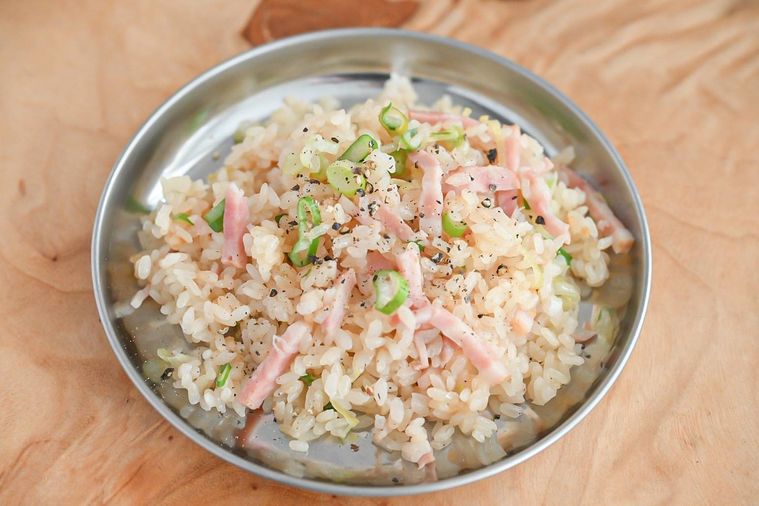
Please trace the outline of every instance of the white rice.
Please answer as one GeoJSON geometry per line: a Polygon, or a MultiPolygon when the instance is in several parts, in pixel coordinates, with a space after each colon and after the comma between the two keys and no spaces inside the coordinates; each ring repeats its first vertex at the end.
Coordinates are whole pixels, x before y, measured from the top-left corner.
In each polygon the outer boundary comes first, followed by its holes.
{"type": "MultiPolygon", "coordinates": [[[[557,245],[538,228],[524,209],[509,217],[496,206],[482,207],[482,197],[468,191],[445,195],[445,207],[468,224],[471,233],[464,238],[433,241],[422,261],[425,295],[450,310],[498,350],[509,374],[505,383],[491,387],[484,383],[462,352],[433,329],[423,333],[432,366],[421,370],[415,367],[418,356],[414,344],[391,326],[388,317],[373,309],[372,283],[360,282],[352,294],[341,330],[329,338],[317,331],[303,347],[263,408],[273,412],[293,451],[308,452],[308,442],[328,433],[341,438],[360,427],[372,427],[375,442],[416,463],[425,453],[447,447],[456,429],[480,442],[495,433],[494,416],[521,417],[528,403],[545,404],[571,379],[571,367],[584,363],[574,339],[581,293],[608,280],[610,238],[599,237],[598,227],[588,215],[584,193],[556,181],[552,188],[552,209],[570,227],[571,243],[564,248],[574,257],[570,268],[556,253],[557,245]],[[434,263],[429,257],[438,250],[448,261],[434,263]],[[514,321],[528,326],[524,336],[514,330],[514,321]],[[307,374],[314,379],[309,386],[299,378],[307,374]]],[[[377,250],[393,258],[406,244],[376,226],[349,224],[356,201],[337,195],[329,185],[309,183],[309,177],[293,175],[299,166],[318,169],[321,155],[333,161],[361,133],[368,132],[383,142],[382,151],[372,152],[367,177],[376,190],[395,202],[403,219],[414,220],[420,183],[391,180],[390,138],[377,121],[381,107],[390,100],[402,109],[416,104],[416,97],[408,79],[392,78],[381,95],[347,111],[328,100],[312,105],[289,99],[266,124],[247,127],[244,140],[233,147],[222,168],[204,183],[184,176],[163,180],[165,202],[144,220],[140,238],[145,249],[133,258],[135,276],[143,287],[130,302],[136,309],[149,297],[156,301],[169,322],[180,325],[192,351],[170,350],[174,387],[186,390],[190,401],[206,410],[232,410],[244,416],[246,408],[235,399],[250,374],[266,356],[274,334],[281,335],[287,325],[299,319],[317,324],[325,318],[335,296],[332,284],[345,267],[364,271],[367,253],[377,250]],[[223,234],[212,232],[201,217],[224,196],[228,183],[235,182],[247,196],[251,221],[243,241],[249,262],[242,270],[220,264],[223,234]],[[322,263],[299,269],[285,261],[297,235],[292,224],[298,199],[308,193],[319,203],[325,231],[318,254],[322,263]],[[216,387],[216,377],[226,363],[232,367],[224,387],[216,387]],[[175,218],[186,214],[194,226],[175,218]]],[[[441,147],[435,154],[446,171],[462,166],[486,163],[483,151],[471,145],[491,143],[489,131],[480,124],[468,132],[469,141],[451,151],[441,147]]],[[[524,134],[521,139],[522,159],[539,164],[544,156],[539,144],[524,134]]],[[[462,113],[445,98],[434,107],[445,112],[462,113]]],[[[402,321],[414,321],[414,313],[404,306],[397,312],[402,321]]],[[[571,162],[572,151],[562,151],[563,163],[571,162]]]]}

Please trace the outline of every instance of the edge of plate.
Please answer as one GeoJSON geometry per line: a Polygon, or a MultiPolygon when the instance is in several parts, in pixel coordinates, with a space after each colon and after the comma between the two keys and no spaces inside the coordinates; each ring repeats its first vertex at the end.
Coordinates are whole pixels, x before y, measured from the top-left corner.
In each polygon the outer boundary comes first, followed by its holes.
{"type": "Polygon", "coordinates": [[[370,496],[400,496],[436,492],[471,483],[494,475],[523,462],[550,446],[582,421],[606,394],[622,372],[639,337],[649,302],[651,287],[652,258],[649,229],[642,202],[628,170],[616,149],[590,118],[577,106],[555,87],[535,74],[506,58],[485,49],[445,37],[413,31],[383,28],[349,28],[313,32],[286,38],[264,44],[234,56],[204,72],[183,86],[154,111],[130,140],[116,162],[106,182],[98,205],[93,227],[91,262],[93,286],[98,312],[109,342],[121,366],[137,388],[156,411],[188,438],[217,457],[254,474],[287,485],[318,492],[343,495],[370,496]],[[148,128],[167,110],[197,86],[243,61],[289,46],[316,41],[327,38],[348,38],[356,36],[399,37],[450,46],[490,60],[499,65],[508,67],[551,93],[575,114],[579,120],[586,124],[611,154],[632,196],[642,231],[641,246],[643,273],[642,299],[630,330],[630,337],[614,366],[589,398],[573,414],[544,437],[526,449],[482,468],[438,481],[418,484],[389,486],[345,485],[287,475],[247,460],[212,442],[204,435],[193,428],[166,405],[145,382],[126,354],[109,319],[104,295],[105,275],[101,268],[101,258],[105,253],[101,245],[105,206],[111,195],[115,181],[134,148],[141,140],[148,128]]]}

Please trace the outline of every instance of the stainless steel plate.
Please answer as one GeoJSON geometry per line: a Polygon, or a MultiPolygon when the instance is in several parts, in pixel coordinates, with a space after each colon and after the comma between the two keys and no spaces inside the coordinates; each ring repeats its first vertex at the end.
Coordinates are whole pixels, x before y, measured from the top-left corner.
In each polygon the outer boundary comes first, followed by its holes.
{"type": "Polygon", "coordinates": [[[506,59],[459,42],[425,34],[383,29],[351,29],[315,33],[282,40],[248,51],[204,73],[167,100],[139,130],[115,166],[103,192],[94,227],[92,257],[93,281],[99,312],[109,340],[122,366],[143,395],[164,417],[188,437],[222,459],[257,474],[287,484],[332,493],[363,495],[399,495],[439,490],[478,480],[518,464],[562,437],[596,405],[619,375],[635,344],[646,309],[650,287],[651,257],[648,228],[641,203],[625,165],[607,139],[575,105],[544,81],[506,59]],[[485,114],[522,125],[525,131],[539,140],[551,155],[572,144],[577,152],[576,168],[593,179],[637,241],[630,260],[634,290],[612,349],[594,351],[594,358],[573,371],[573,382],[545,407],[537,409],[543,421],[518,437],[499,443],[495,438],[479,446],[461,437],[438,458],[437,477],[400,461],[399,456],[373,447],[369,433],[360,433],[348,441],[324,440],[312,444],[308,456],[289,451],[286,440],[269,416],[259,420],[252,437],[244,421],[231,414],[208,413],[187,404],[185,397],[144,367],[160,345],[183,342],[179,329],[166,323],[155,305],[148,304],[130,315],[127,304],[137,288],[128,259],[138,248],[135,232],[139,229],[139,206],[153,207],[161,198],[159,178],[182,173],[201,178],[219,167],[231,144],[231,136],[241,120],[263,120],[289,96],[314,100],[331,95],[347,106],[375,95],[391,72],[412,76],[422,102],[431,103],[445,93],[473,110],[473,115],[485,114]]]}

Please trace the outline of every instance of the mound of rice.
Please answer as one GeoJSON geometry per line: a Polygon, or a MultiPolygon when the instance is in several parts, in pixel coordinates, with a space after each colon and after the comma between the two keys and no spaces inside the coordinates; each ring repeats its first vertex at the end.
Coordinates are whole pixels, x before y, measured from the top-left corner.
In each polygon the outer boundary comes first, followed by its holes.
{"type": "Polygon", "coordinates": [[[308,452],[308,442],[328,433],[343,439],[351,430],[372,429],[375,443],[421,465],[431,462],[434,451],[448,446],[456,429],[480,442],[494,434],[496,416],[519,418],[528,403],[544,405],[571,379],[571,368],[583,363],[578,342],[588,338],[588,330],[577,328],[580,297],[607,281],[613,236],[599,233],[604,227],[590,216],[586,192],[568,186],[554,168],[570,159],[548,161],[539,142],[513,128],[485,118],[464,122],[466,137],[456,145],[435,141],[435,134],[469,115],[444,97],[430,109],[449,114],[436,122],[410,120],[422,140],[421,147],[441,165],[444,178],[459,168],[493,164],[499,141],[510,136],[521,163],[516,173],[538,173],[550,191],[550,213],[568,226],[568,238],[553,237],[542,224],[546,221],[517,194],[510,214],[498,205],[493,193],[445,188],[443,209],[468,227],[463,237],[433,236],[420,230],[419,207],[423,181],[418,167],[409,167],[411,177],[395,179],[398,140],[377,121],[383,107],[390,102],[401,111],[420,110],[409,80],[393,77],[381,95],[346,111],[327,99],[316,105],[289,99],[264,125],[248,126],[219,171],[206,182],[183,176],[162,181],[165,200],[144,220],[140,238],[144,251],[133,257],[134,273],[142,287],[131,301],[136,309],[148,298],[155,300],[170,323],[179,325],[190,346],[182,350],[159,350],[159,355],[173,371],[173,387],[186,390],[190,401],[206,410],[233,410],[244,417],[247,407],[238,399],[252,372],[267,359],[275,339],[297,321],[307,324],[309,331],[261,407],[273,412],[293,451],[308,452]],[[390,316],[376,310],[372,274],[379,254],[390,263],[410,247],[379,220],[357,220],[371,192],[418,234],[424,295],[433,306],[445,308],[474,331],[476,339],[489,344],[494,360],[507,372],[504,380],[494,385],[484,379],[465,352],[436,327],[418,322],[419,312],[408,300],[390,316]],[[203,217],[227,195],[231,182],[243,191],[249,215],[242,239],[246,260],[239,267],[223,260],[225,233],[212,231],[203,217]],[[345,196],[317,176],[325,161],[332,162],[365,132],[381,143],[358,165],[367,182],[365,195],[345,196]],[[320,246],[307,265],[299,268],[287,259],[298,237],[297,205],[301,196],[312,196],[321,213],[320,246]],[[345,303],[345,314],[335,332],[324,332],[323,322],[340,302],[336,280],[350,268],[358,278],[345,303]]]}

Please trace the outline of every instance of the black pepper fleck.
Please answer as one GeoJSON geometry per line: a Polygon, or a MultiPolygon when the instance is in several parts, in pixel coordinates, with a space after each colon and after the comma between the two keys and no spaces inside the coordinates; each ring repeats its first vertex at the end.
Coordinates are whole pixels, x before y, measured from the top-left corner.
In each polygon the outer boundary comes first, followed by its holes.
{"type": "Polygon", "coordinates": [[[270,292],[269,295],[270,297],[274,297],[276,296],[278,292],[277,290],[273,288],[270,292]]]}
{"type": "Polygon", "coordinates": [[[306,127],[304,127],[302,131],[304,132],[308,132],[308,128],[306,127]]]}
{"type": "Polygon", "coordinates": [[[489,189],[490,191],[495,192],[497,189],[497,185],[493,184],[489,184],[489,189]]]}
{"type": "Polygon", "coordinates": [[[540,225],[544,225],[545,224],[545,220],[543,216],[539,215],[536,218],[536,223],[540,225]]]}
{"type": "Polygon", "coordinates": [[[340,229],[341,225],[341,224],[336,222],[334,223],[333,223],[331,228],[336,231],[340,229]]]}
{"type": "Polygon", "coordinates": [[[494,148],[487,151],[487,158],[490,163],[494,163],[497,157],[497,149],[494,148]]]}
{"type": "Polygon", "coordinates": [[[481,205],[486,208],[491,208],[492,206],[492,201],[490,198],[486,198],[482,200],[481,205]]]}
{"type": "Polygon", "coordinates": [[[161,376],[162,381],[163,380],[166,380],[172,377],[174,370],[173,368],[166,368],[168,369],[164,370],[161,376]]]}
{"type": "Polygon", "coordinates": [[[441,252],[435,253],[437,254],[432,255],[430,259],[436,264],[440,263],[441,262],[443,258],[443,253],[441,252]]]}
{"type": "Polygon", "coordinates": [[[332,142],[337,143],[339,143],[339,139],[336,137],[331,137],[332,142]]]}
{"type": "Polygon", "coordinates": [[[295,185],[290,189],[293,191],[299,191],[300,189],[300,185],[297,184],[295,185]]]}

